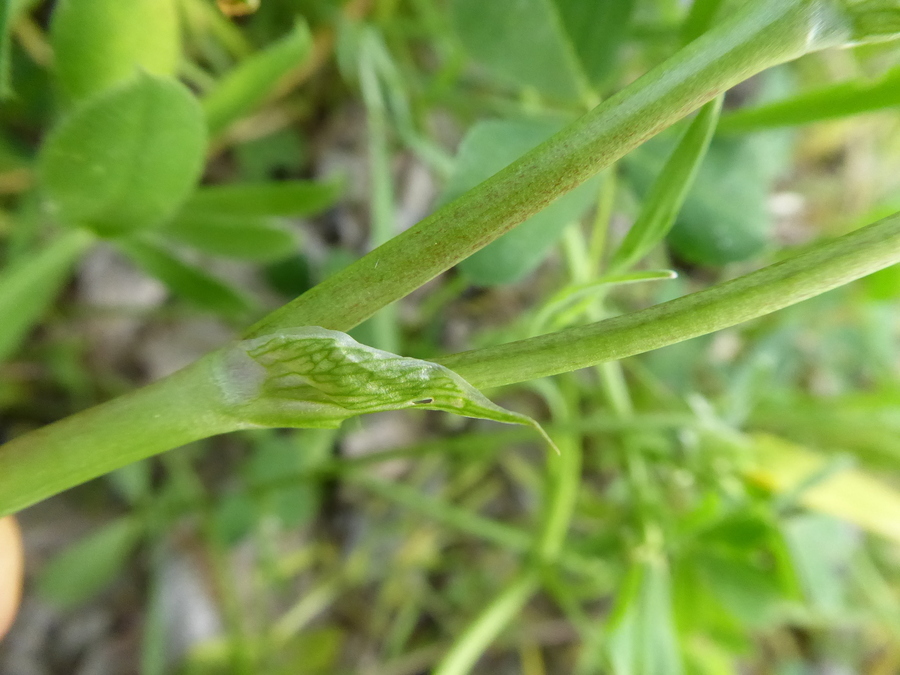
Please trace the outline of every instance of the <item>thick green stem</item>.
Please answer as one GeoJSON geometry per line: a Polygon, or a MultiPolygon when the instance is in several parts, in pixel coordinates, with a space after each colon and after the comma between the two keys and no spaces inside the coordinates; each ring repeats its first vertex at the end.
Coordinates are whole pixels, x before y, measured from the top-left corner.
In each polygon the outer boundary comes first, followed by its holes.
{"type": "Polygon", "coordinates": [[[840,44],[850,37],[851,25],[840,0],[755,0],[682,49],[677,54],[497,174],[404,232],[253,326],[246,335],[251,338],[285,327],[315,325],[346,332],[382,307],[402,297],[475,252],[653,136],[734,85],[767,68],[815,50],[840,44]]]}
{"type": "Polygon", "coordinates": [[[200,361],[170,377],[17,438],[0,447],[0,515],[11,513],[64,490],[136,461],[203,438],[233,430],[239,426],[235,420],[214,412],[212,403],[221,397],[215,384],[208,376],[206,361],[200,361]]]}
{"type": "Polygon", "coordinates": [[[898,213],[859,230],[816,246],[788,259],[726,283],[633,313],[547,335],[484,349],[461,353],[436,360],[459,374],[474,386],[482,389],[540,378],[638,354],[729,327],[770,313],[815,296],[894,264],[900,262],[900,217],[898,213]]]}

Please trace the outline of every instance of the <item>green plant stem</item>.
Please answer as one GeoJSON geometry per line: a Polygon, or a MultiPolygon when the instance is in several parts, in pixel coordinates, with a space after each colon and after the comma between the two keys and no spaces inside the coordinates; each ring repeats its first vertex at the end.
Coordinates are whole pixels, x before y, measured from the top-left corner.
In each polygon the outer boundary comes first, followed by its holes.
{"type": "Polygon", "coordinates": [[[517,615],[538,588],[538,574],[530,569],[523,572],[493,600],[477,619],[469,626],[454,644],[434,671],[434,675],[466,675],[497,636],[517,615]]]}
{"type": "MultiPolygon", "coordinates": [[[[368,151],[371,199],[370,220],[370,241],[373,248],[380,246],[390,240],[395,235],[395,216],[392,174],[388,138],[388,126],[386,108],[375,66],[375,52],[378,48],[377,35],[373,29],[367,29],[364,35],[359,61],[359,79],[367,115],[368,151]]],[[[396,306],[387,305],[372,318],[373,347],[396,353],[399,343],[396,306]]]]}
{"type": "Polygon", "coordinates": [[[850,35],[849,19],[840,0],[754,0],[615,96],[606,101],[503,170],[470,191],[251,327],[246,336],[259,336],[281,328],[309,325],[348,331],[382,307],[402,297],[486,245],[648,139],[739,82],[764,69],[812,51],[843,43],[850,35]]]}
{"type": "Polygon", "coordinates": [[[900,262],[900,217],[898,213],[847,235],[819,244],[790,258],[734,280],[644,310],[551,334],[479,350],[461,353],[435,360],[455,371],[477,388],[488,388],[539,378],[631,356],[719,330],[759,317],[815,296],[894,264],[900,262]]]}
{"type": "Polygon", "coordinates": [[[206,364],[203,360],[163,380],[14,439],[0,447],[0,515],[11,513],[59,492],[136,461],[203,438],[233,430],[238,426],[235,421],[214,412],[212,404],[220,395],[206,373],[206,364]]]}
{"type": "MultiPolygon", "coordinates": [[[[557,435],[554,439],[560,450],[559,454],[547,453],[547,470],[544,489],[545,493],[541,527],[536,543],[537,559],[544,565],[553,564],[558,558],[566,538],[575,509],[581,478],[582,455],[580,434],[572,433],[557,435]]],[[[562,424],[571,423],[574,410],[578,407],[577,397],[571,394],[572,382],[562,382],[559,388],[547,380],[541,380],[533,383],[543,395],[550,409],[553,421],[562,424]]]]}

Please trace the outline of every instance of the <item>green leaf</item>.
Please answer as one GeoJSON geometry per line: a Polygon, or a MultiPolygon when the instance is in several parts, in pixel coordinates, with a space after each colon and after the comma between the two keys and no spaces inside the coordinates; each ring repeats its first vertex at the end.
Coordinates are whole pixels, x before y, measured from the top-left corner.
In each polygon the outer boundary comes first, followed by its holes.
{"type": "Polygon", "coordinates": [[[236,68],[225,75],[203,100],[203,104],[210,132],[214,134],[221,132],[232,123],[259,106],[275,88],[285,76],[301,67],[310,53],[312,45],[311,35],[306,23],[298,22],[294,29],[285,37],[241,62],[236,68]]]}
{"type": "Polygon", "coordinates": [[[78,230],[61,236],[43,250],[21,258],[13,265],[0,272],[0,326],[0,362],[6,360],[17,348],[30,329],[46,310],[65,282],[73,265],[94,239],[85,231],[78,230]]]}
{"type": "Polygon", "coordinates": [[[246,180],[260,182],[273,179],[277,176],[288,176],[299,175],[310,162],[310,153],[309,142],[295,128],[286,128],[260,138],[253,139],[231,146],[241,176],[246,180]]]}
{"type": "Polygon", "coordinates": [[[320,182],[297,180],[248,184],[221,185],[199,188],[185,204],[184,211],[192,214],[213,212],[239,216],[299,216],[317,213],[332,205],[339,196],[343,188],[343,181],[334,181],[320,182]]]}
{"type": "Polygon", "coordinates": [[[202,171],[205,149],[205,135],[202,113],[195,99],[184,86],[173,80],[142,74],[124,85],[91,98],[53,129],[40,152],[39,175],[54,212],[65,224],[85,226],[104,236],[111,236],[155,226],[171,216],[193,188],[202,171]]]}
{"type": "Polygon", "coordinates": [[[722,103],[722,96],[702,108],[685,133],[646,195],[639,215],[610,261],[610,269],[615,270],[627,269],[642,258],[666,237],[672,227],[698,172],[707,151],[715,129],[722,103]]]}
{"type": "Polygon", "coordinates": [[[877,42],[895,39],[900,33],[900,7],[895,0],[842,0],[841,4],[843,10],[848,17],[852,28],[852,42],[856,43],[877,42]]]}
{"type": "Polygon", "coordinates": [[[138,68],[157,75],[175,75],[181,60],[181,39],[177,4],[175,0],[60,0],[55,7],[51,24],[51,40],[55,56],[54,60],[56,76],[65,95],[74,101],[119,84],[132,77],[138,68]]]}
{"type": "Polygon", "coordinates": [[[230,491],[218,499],[212,517],[212,529],[216,538],[221,545],[227,547],[233,546],[248,536],[252,531],[257,522],[256,505],[249,494],[242,491],[230,491]]]}
{"type": "Polygon", "coordinates": [[[287,435],[266,430],[258,433],[254,452],[244,468],[243,473],[257,495],[261,513],[268,518],[275,517],[285,529],[294,529],[308,523],[315,517],[320,505],[322,489],[320,481],[307,479],[311,470],[328,460],[334,444],[336,432],[332,430],[310,429],[287,435]]]}
{"type": "MultiPolygon", "coordinates": [[[[706,265],[720,265],[748,259],[760,254],[768,244],[771,227],[771,217],[766,207],[774,181],[787,169],[791,154],[791,137],[789,132],[772,131],[743,138],[713,138],[668,237],[668,245],[681,258],[692,263],[706,265]]],[[[646,195],[655,178],[663,169],[665,156],[669,154],[669,139],[662,138],[646,144],[626,158],[626,168],[639,193],[646,195]]],[[[790,89],[791,84],[787,70],[777,69],[767,73],[760,81],[759,98],[768,99],[790,89]]]]}
{"type": "Polygon", "coordinates": [[[592,0],[588,2],[581,0],[553,0],[560,15],[568,37],[571,41],[580,60],[584,71],[595,85],[603,85],[614,69],[619,51],[628,33],[629,26],[636,4],[635,0],[592,0]]]}
{"type": "Polygon", "coordinates": [[[272,216],[298,216],[318,212],[332,204],[338,196],[343,186],[343,181],[316,182],[296,180],[292,181],[228,185],[201,188],[194,193],[177,216],[163,227],[167,234],[195,247],[213,254],[253,260],[268,261],[286,257],[297,250],[296,238],[290,229],[272,216]]]}
{"type": "Polygon", "coordinates": [[[297,250],[297,240],[294,234],[278,220],[274,218],[233,215],[221,213],[204,213],[184,212],[164,226],[163,233],[205,252],[220,256],[259,261],[271,261],[286,257],[297,250]]]}
{"type": "Polygon", "coordinates": [[[153,471],[154,467],[150,461],[143,461],[129,464],[108,474],[106,478],[117,495],[132,507],[145,503],[153,492],[153,471]]]}
{"type": "Polygon", "coordinates": [[[239,316],[246,313],[250,307],[250,301],[237,291],[199,268],[184,262],[162,248],[148,242],[129,240],[120,240],[118,245],[136,264],[149,274],[161,280],[174,292],[197,305],[210,311],[228,316],[239,316]]]}
{"type": "Polygon", "coordinates": [[[114,580],[121,571],[140,540],[144,527],[134,518],[121,518],[110,523],[76,543],[52,560],[41,572],[38,579],[38,589],[40,593],[60,606],[67,609],[76,607],[91,598],[114,580]]]}
{"type": "Polygon", "coordinates": [[[13,94],[11,82],[11,47],[14,0],[0,0],[0,100],[5,100],[11,98],[13,94]]]}
{"type": "Polygon", "coordinates": [[[862,78],[818,88],[781,100],[754,107],[741,109],[723,116],[720,127],[723,132],[744,132],[760,129],[803,124],[823,120],[844,117],[900,105],[900,67],[895,67],[874,81],[868,81],[862,78]]]}
{"type": "Polygon", "coordinates": [[[307,258],[301,254],[296,254],[271,264],[264,271],[264,276],[270,287],[282,295],[293,298],[298,296],[310,289],[313,285],[311,266],[307,258]]]}
{"type": "Polygon", "coordinates": [[[689,561],[697,567],[700,576],[709,587],[714,597],[743,623],[748,626],[761,628],[772,623],[777,617],[777,611],[783,597],[776,574],[756,562],[757,556],[747,555],[743,556],[723,554],[710,551],[702,551],[689,561]]]}
{"type": "Polygon", "coordinates": [[[862,542],[857,532],[846,524],[832,518],[816,514],[804,514],[788,519],[784,525],[785,535],[792,558],[805,593],[815,608],[824,614],[842,618],[846,616],[849,585],[848,571],[852,566],[854,554],[859,550],[862,542]]]}
{"type": "Polygon", "coordinates": [[[513,7],[509,3],[478,0],[452,0],[452,15],[457,35],[471,56],[499,78],[513,84],[533,87],[552,98],[563,100],[579,100],[585,91],[585,77],[581,71],[576,55],[553,0],[518,0],[513,7]]]}
{"type": "Polygon", "coordinates": [[[724,0],[694,0],[691,5],[689,13],[684,22],[682,28],[682,42],[686,44],[691,42],[707,31],[712,24],[723,4],[724,0]]]}
{"type": "Polygon", "coordinates": [[[537,422],[528,417],[496,406],[453,371],[434,363],[400,356],[360,344],[347,334],[318,327],[301,327],[243,341],[218,353],[213,361],[214,378],[221,388],[226,413],[252,426],[311,428],[337,428],[343,420],[362,414],[416,408],[445,411],[464,416],[529,426],[537,430],[554,449],[552,442],[537,422]]]}
{"type": "Polygon", "coordinates": [[[869,297],[874,300],[879,301],[889,301],[897,298],[900,294],[900,265],[893,265],[871,275],[865,278],[863,283],[869,297]]]}
{"type": "MultiPolygon", "coordinates": [[[[582,215],[595,197],[596,178],[568,193],[497,240],[474,254],[460,264],[460,271],[474,283],[487,286],[518,281],[537,267],[548,255],[563,233],[565,227],[582,215]]],[[[476,123],[462,141],[457,157],[457,166],[447,188],[445,199],[449,201],[506,166],[521,155],[548,138],[559,127],[552,123],[532,121],[489,121],[476,123]]]]}
{"type": "Polygon", "coordinates": [[[741,671],[734,657],[734,650],[725,646],[706,635],[700,634],[691,635],[684,645],[687,670],[692,675],[740,675],[741,671]]]}
{"type": "MultiPolygon", "coordinates": [[[[765,205],[779,156],[784,156],[784,140],[758,134],[748,139],[716,139],[711,143],[690,190],[668,235],[668,245],[682,258],[695,264],[718,265],[748,259],[762,252],[768,241],[771,220],[765,205]]],[[[628,174],[639,193],[648,194],[654,178],[664,167],[664,143],[650,142],[626,159],[628,174]]]]}
{"type": "Polygon", "coordinates": [[[663,559],[649,558],[635,563],[629,571],[625,584],[619,595],[610,623],[609,652],[613,672],[624,675],[679,675],[682,671],[681,659],[676,630],[673,619],[670,582],[668,570],[663,559]]]}

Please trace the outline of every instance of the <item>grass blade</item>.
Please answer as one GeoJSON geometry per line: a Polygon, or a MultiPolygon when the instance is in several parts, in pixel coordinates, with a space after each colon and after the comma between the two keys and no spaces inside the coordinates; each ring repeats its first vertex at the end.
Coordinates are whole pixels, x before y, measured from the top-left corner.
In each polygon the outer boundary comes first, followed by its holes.
{"type": "Polygon", "coordinates": [[[883,109],[900,105],[900,67],[894,67],[874,81],[859,79],[818,88],[787,99],[752,108],[746,108],[722,116],[719,129],[724,132],[745,132],[768,128],[799,125],[823,120],[839,118],[883,109]]]}
{"type": "Polygon", "coordinates": [[[10,356],[33,325],[41,316],[63,286],[74,263],[94,239],[87,231],[77,230],[60,237],[43,250],[31,256],[21,258],[14,264],[0,273],[0,333],[0,363],[10,356]]]}
{"type": "Polygon", "coordinates": [[[250,306],[249,300],[236,290],[197,267],[184,262],[162,248],[153,244],[131,240],[122,240],[116,244],[140,267],[149,274],[163,281],[171,290],[203,308],[228,316],[238,316],[246,313],[250,306]]]}
{"type": "Polygon", "coordinates": [[[233,184],[201,187],[185,202],[183,213],[223,213],[233,216],[297,216],[314,214],[332,205],[340,195],[343,187],[342,181],[317,182],[313,181],[296,180],[274,182],[233,184]]]}
{"type": "Polygon", "coordinates": [[[662,241],[671,229],[697,174],[698,169],[705,156],[716,127],[722,105],[722,96],[704,106],[689,127],[650,189],[639,216],[612,257],[610,267],[613,272],[627,269],[642,258],[654,247],[662,241]]]}
{"type": "Polygon", "coordinates": [[[222,213],[193,213],[187,212],[178,216],[164,227],[165,234],[197,249],[215,255],[257,261],[271,261],[286,257],[297,251],[297,238],[291,230],[276,219],[264,217],[238,216],[222,213]]]}
{"type": "Polygon", "coordinates": [[[299,23],[288,35],[265,49],[249,57],[232,71],[226,74],[218,84],[206,97],[203,102],[211,135],[218,133],[262,103],[287,74],[301,66],[311,51],[312,41],[310,31],[305,23],[299,23]]]}
{"type": "Polygon", "coordinates": [[[13,96],[11,77],[11,47],[14,0],[0,0],[0,100],[7,100],[13,96]]]}

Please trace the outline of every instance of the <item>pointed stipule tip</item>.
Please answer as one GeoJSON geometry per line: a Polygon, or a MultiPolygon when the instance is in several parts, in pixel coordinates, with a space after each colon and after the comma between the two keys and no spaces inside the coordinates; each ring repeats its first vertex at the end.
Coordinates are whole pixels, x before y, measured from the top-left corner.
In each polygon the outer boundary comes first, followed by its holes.
{"type": "Polygon", "coordinates": [[[548,444],[556,453],[559,457],[562,454],[559,448],[552,439],[538,422],[534,420],[531,420],[534,427],[543,438],[548,444]]]}

